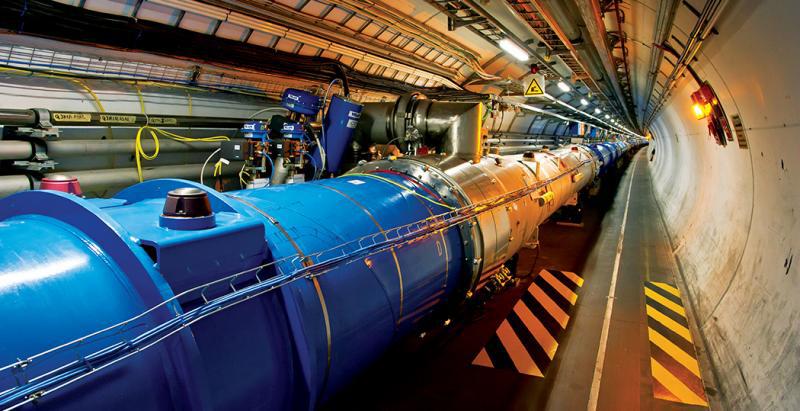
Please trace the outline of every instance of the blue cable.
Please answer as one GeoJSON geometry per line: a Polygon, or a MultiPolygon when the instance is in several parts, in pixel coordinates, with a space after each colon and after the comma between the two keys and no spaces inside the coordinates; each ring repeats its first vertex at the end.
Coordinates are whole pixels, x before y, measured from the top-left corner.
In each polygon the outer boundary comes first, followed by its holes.
{"type": "Polygon", "coordinates": [[[271,158],[266,151],[261,151],[265,158],[266,157],[270,164],[271,168],[270,176],[268,185],[270,185],[274,175],[275,169],[274,161],[271,158]]]}
{"type": "Polygon", "coordinates": [[[311,161],[311,163],[314,168],[314,178],[312,178],[312,180],[316,180],[317,178],[318,167],[315,160],[308,152],[304,152],[304,155],[308,157],[311,161]]]}

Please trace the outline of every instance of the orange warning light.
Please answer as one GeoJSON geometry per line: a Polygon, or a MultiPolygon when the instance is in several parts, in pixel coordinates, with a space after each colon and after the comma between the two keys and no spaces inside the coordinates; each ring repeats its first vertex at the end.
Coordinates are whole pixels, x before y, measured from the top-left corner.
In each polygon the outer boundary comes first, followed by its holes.
{"type": "Polygon", "coordinates": [[[692,107],[695,116],[697,120],[702,119],[707,117],[711,112],[711,104],[705,104],[695,103],[692,107]]]}
{"type": "Polygon", "coordinates": [[[717,104],[716,98],[715,94],[708,84],[703,84],[700,89],[691,94],[691,98],[693,103],[692,110],[697,120],[708,117],[712,111],[712,103],[717,104]]]}
{"type": "Polygon", "coordinates": [[[728,141],[733,141],[733,136],[725,113],[715,92],[708,82],[703,82],[698,90],[691,94],[692,104],[692,111],[697,120],[707,119],[709,133],[719,145],[725,146],[728,141]]]}

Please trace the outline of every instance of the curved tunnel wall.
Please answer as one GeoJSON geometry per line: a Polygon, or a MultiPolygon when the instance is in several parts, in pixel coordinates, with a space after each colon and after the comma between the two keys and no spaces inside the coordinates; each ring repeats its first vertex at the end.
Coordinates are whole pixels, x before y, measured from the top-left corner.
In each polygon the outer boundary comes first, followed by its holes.
{"type": "Polygon", "coordinates": [[[726,409],[800,409],[800,367],[800,338],[799,261],[792,261],[800,249],[800,228],[797,221],[800,192],[797,187],[800,146],[798,131],[800,112],[800,88],[797,81],[800,64],[797,42],[800,38],[800,3],[773,0],[760,2],[740,1],[729,5],[725,16],[717,25],[720,35],[710,38],[694,67],[715,89],[729,118],[737,113],[742,118],[749,148],[740,148],[735,140],[722,148],[708,137],[705,120],[693,119],[690,94],[699,87],[690,77],[681,80],[672,97],[651,127],[656,155],[651,165],[654,193],[660,207],[714,366],[726,409]]]}

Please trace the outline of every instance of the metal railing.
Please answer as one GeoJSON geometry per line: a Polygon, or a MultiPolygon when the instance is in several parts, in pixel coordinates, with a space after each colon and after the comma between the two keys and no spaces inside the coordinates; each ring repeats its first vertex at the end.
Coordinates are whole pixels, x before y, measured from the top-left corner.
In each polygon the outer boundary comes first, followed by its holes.
{"type": "Polygon", "coordinates": [[[297,254],[244,270],[185,291],[129,319],[12,363],[0,368],[0,379],[16,380],[18,385],[0,393],[0,407],[9,410],[18,408],[142,352],[200,320],[298,280],[322,275],[342,265],[422,239],[471,220],[481,214],[523,198],[550,184],[573,173],[594,160],[590,158],[582,161],[576,166],[553,177],[491,199],[452,210],[418,221],[361,237],[325,250],[301,256],[297,254]],[[162,309],[172,310],[173,317],[130,338],[125,337],[135,327],[142,326],[148,316],[162,309]],[[51,369],[45,369],[30,377],[37,364],[69,350],[75,351],[76,359],[51,369]],[[118,341],[90,354],[81,356],[78,351],[82,346],[113,337],[122,337],[118,341]],[[181,313],[177,302],[191,299],[204,300],[200,306],[181,313]],[[231,292],[209,299],[206,295],[209,289],[225,285],[231,292]],[[263,280],[259,274],[266,268],[275,268],[277,275],[263,280]],[[252,281],[251,285],[236,287],[246,281],[252,281]]]}

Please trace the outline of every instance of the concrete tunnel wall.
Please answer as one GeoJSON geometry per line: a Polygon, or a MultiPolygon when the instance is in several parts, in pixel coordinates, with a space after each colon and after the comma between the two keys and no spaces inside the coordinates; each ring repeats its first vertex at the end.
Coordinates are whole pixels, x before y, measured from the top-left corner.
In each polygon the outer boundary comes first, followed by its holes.
{"type": "Polygon", "coordinates": [[[651,129],[656,151],[652,174],[654,194],[660,206],[680,266],[714,367],[725,409],[800,409],[800,281],[799,262],[792,262],[800,250],[800,227],[797,216],[800,207],[800,135],[800,89],[798,75],[800,68],[800,2],[775,0],[758,2],[743,0],[731,3],[716,27],[721,34],[710,37],[693,66],[715,89],[729,118],[736,113],[742,117],[749,148],[741,149],[735,140],[722,148],[708,137],[705,120],[697,120],[692,116],[690,94],[699,87],[688,75],[681,81],[651,129]]]}

